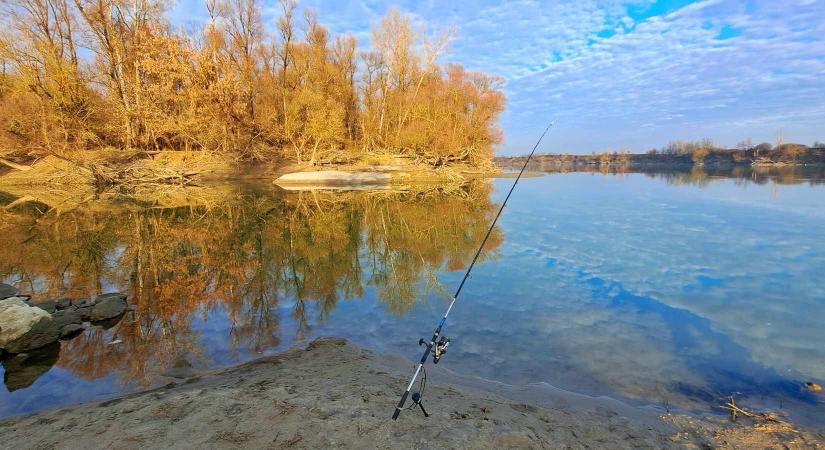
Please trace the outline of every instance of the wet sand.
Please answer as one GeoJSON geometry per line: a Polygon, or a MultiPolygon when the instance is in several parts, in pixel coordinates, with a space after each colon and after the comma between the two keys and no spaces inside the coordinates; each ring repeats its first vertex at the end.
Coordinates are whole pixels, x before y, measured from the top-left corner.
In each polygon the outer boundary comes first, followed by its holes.
{"type": "Polygon", "coordinates": [[[592,398],[541,386],[514,387],[453,373],[441,366],[429,365],[429,380],[423,400],[431,416],[427,419],[417,411],[405,411],[397,423],[389,419],[410,371],[411,363],[400,357],[373,353],[338,339],[318,339],[305,350],[294,350],[172,383],[164,387],[103,402],[97,402],[0,421],[0,448],[114,449],[157,448],[513,448],[825,448],[825,440],[821,434],[743,420],[733,424],[723,416],[698,417],[627,405],[609,398],[592,398]]]}

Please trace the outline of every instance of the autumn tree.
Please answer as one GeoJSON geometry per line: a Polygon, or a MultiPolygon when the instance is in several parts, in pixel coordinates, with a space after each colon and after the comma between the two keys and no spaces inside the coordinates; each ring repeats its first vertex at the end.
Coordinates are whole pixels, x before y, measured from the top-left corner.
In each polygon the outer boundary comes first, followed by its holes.
{"type": "Polygon", "coordinates": [[[0,88],[0,101],[5,112],[0,120],[3,132],[0,136],[0,146],[9,149],[21,148],[37,154],[52,152],[61,154],[70,146],[84,146],[89,143],[98,143],[100,122],[96,93],[89,86],[90,80],[81,69],[77,50],[78,28],[74,10],[66,0],[13,0],[2,6],[4,32],[0,38],[0,59],[3,63],[3,73],[0,88]]]}
{"type": "Polygon", "coordinates": [[[791,158],[794,163],[796,163],[798,156],[803,154],[807,151],[807,147],[803,145],[797,144],[784,144],[780,149],[783,155],[791,158]]]}
{"type": "Polygon", "coordinates": [[[771,144],[766,142],[764,142],[759,144],[754,147],[754,151],[755,157],[759,157],[759,153],[765,154],[769,154],[773,148],[771,144]]]}
{"type": "Polygon", "coordinates": [[[375,155],[397,157],[437,167],[453,164],[490,165],[494,147],[502,138],[496,122],[504,107],[501,79],[439,62],[452,36],[450,32],[432,34],[394,8],[373,28],[372,49],[360,52],[355,36],[333,36],[319,21],[316,13],[306,9],[301,21],[295,0],[279,0],[280,17],[272,31],[264,28],[259,0],[205,0],[209,20],[194,31],[176,30],[165,17],[169,0],[11,0],[3,6],[3,23],[9,31],[0,38],[0,102],[7,114],[0,118],[0,149],[37,155],[48,153],[63,155],[78,150],[113,148],[129,151],[160,150],[200,150],[220,152],[226,158],[239,161],[268,161],[283,158],[306,164],[357,162],[375,155]]]}
{"type": "Polygon", "coordinates": [[[703,165],[706,157],[710,154],[710,150],[706,148],[702,147],[697,149],[693,151],[691,156],[693,161],[698,165],[703,165]]]}
{"type": "Polygon", "coordinates": [[[308,160],[309,164],[313,164],[322,156],[318,153],[330,154],[343,148],[346,136],[345,125],[345,106],[341,100],[343,88],[340,77],[332,60],[329,45],[329,32],[318,22],[316,12],[307,9],[305,16],[306,28],[306,42],[295,49],[295,59],[296,69],[302,74],[297,85],[287,114],[296,118],[296,126],[288,137],[295,151],[295,156],[298,161],[308,160]]]}

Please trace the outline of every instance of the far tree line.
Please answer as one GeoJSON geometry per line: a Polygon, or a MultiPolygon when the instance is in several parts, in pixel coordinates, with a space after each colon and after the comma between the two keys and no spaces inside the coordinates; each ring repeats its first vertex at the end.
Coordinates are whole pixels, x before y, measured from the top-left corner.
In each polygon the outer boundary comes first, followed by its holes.
{"type": "Polygon", "coordinates": [[[371,155],[395,155],[436,166],[454,163],[477,165],[489,164],[501,135],[497,120],[504,107],[501,79],[438,61],[450,40],[449,34],[429,35],[406,15],[392,9],[372,28],[371,49],[360,49],[354,35],[332,35],[311,9],[300,10],[294,0],[280,0],[280,16],[272,27],[265,26],[259,0],[206,0],[207,23],[187,30],[171,25],[165,14],[172,0],[8,0],[2,7],[0,46],[0,157],[30,157],[106,148],[122,150],[215,150],[239,161],[286,159],[303,163],[349,161],[371,155]]]}
{"type": "Polygon", "coordinates": [[[741,141],[732,149],[716,145],[711,139],[707,138],[697,141],[672,141],[660,149],[652,149],[646,153],[650,155],[658,154],[676,156],[690,155],[695,162],[699,163],[712,153],[727,152],[758,159],[763,158],[767,159],[779,157],[785,157],[795,161],[800,156],[812,149],[825,149],[825,143],[815,141],[810,147],[802,144],[782,142],[782,132],[778,132],[775,144],[765,142],[754,145],[750,139],[741,141]]]}
{"type": "MultiPolygon", "coordinates": [[[[716,144],[709,138],[696,141],[672,141],[663,147],[651,149],[644,154],[634,154],[625,150],[601,152],[594,152],[590,154],[539,154],[534,158],[542,164],[546,164],[556,168],[566,166],[596,165],[603,168],[628,166],[635,163],[652,164],[680,164],[689,162],[696,165],[703,165],[707,160],[715,164],[758,165],[791,165],[802,164],[825,165],[825,143],[816,140],[812,146],[783,142],[780,134],[775,144],[763,143],[755,145],[750,140],[742,141],[734,148],[727,148],[716,144]]],[[[522,161],[526,157],[502,157],[496,158],[497,164],[506,166],[522,161]]]]}

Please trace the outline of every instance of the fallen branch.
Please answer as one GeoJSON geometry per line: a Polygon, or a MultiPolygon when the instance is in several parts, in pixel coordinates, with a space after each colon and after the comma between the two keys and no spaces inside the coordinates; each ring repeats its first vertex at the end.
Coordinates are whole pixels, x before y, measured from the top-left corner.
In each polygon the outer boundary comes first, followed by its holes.
{"type": "Polygon", "coordinates": [[[28,202],[37,201],[37,199],[31,196],[27,195],[17,199],[5,206],[5,209],[9,210],[10,209],[21,204],[27,203],[28,202]]]}
{"type": "Polygon", "coordinates": [[[731,419],[734,423],[738,413],[746,417],[756,420],[760,420],[768,422],[778,423],[782,422],[770,413],[756,413],[748,411],[736,405],[733,397],[729,397],[728,402],[720,407],[730,411],[731,419]]]}
{"type": "Polygon", "coordinates": [[[24,171],[32,170],[30,169],[33,167],[29,166],[21,165],[7,160],[2,158],[0,158],[0,163],[17,170],[24,171]]]}

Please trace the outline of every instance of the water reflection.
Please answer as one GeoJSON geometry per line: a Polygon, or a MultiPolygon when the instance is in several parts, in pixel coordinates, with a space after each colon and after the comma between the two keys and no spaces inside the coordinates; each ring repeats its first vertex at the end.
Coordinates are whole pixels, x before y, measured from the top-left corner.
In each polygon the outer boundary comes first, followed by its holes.
{"type": "Polygon", "coordinates": [[[4,382],[6,389],[10,392],[30,387],[39,377],[50,370],[58,360],[60,349],[60,343],[54,342],[54,343],[30,352],[16,355],[4,355],[0,360],[4,368],[4,382]]]}
{"type": "MultiPolygon", "coordinates": [[[[820,278],[825,259],[825,194],[814,171],[719,171],[709,167],[697,170],[610,174],[580,173],[529,178],[522,181],[470,282],[447,331],[455,344],[441,366],[512,384],[541,382],[582,393],[710,411],[733,392],[748,407],[777,409],[823,422],[823,396],[804,389],[804,382],[825,383],[824,285],[820,278]]],[[[416,343],[443,313],[444,286],[454,288],[484,231],[511,180],[503,179],[451,188],[387,191],[281,193],[268,187],[227,185],[196,187],[177,192],[132,192],[136,200],[126,204],[107,194],[83,205],[62,201],[58,209],[47,196],[0,210],[0,233],[11,242],[0,254],[0,278],[35,294],[35,300],[66,295],[76,297],[127,289],[136,308],[112,328],[93,328],[63,344],[52,370],[32,370],[27,380],[18,369],[46,367],[55,357],[5,367],[11,393],[0,390],[0,416],[103,398],[169,380],[165,374],[232,364],[295,345],[319,335],[343,336],[375,350],[418,357],[416,343]]],[[[11,195],[0,200],[8,206],[19,198],[11,195]]]]}
{"type": "MultiPolygon", "coordinates": [[[[741,184],[751,184],[761,185],[772,183],[783,185],[807,184],[812,185],[820,185],[825,183],[825,166],[797,166],[755,167],[748,165],[702,166],[687,165],[683,166],[648,166],[637,164],[615,165],[561,165],[555,162],[538,160],[530,163],[529,170],[551,173],[595,173],[609,175],[643,174],[652,178],[661,179],[672,185],[683,185],[706,186],[715,181],[728,180],[732,179],[741,184]]],[[[514,169],[521,168],[513,166],[507,168],[514,169]]]]}
{"type": "MultiPolygon", "coordinates": [[[[36,301],[60,297],[83,297],[114,290],[127,292],[135,309],[112,329],[96,327],[63,344],[57,366],[82,379],[93,380],[116,374],[122,383],[149,386],[182,354],[200,367],[211,365],[205,347],[211,344],[193,327],[217,313],[229,321],[225,330],[231,352],[258,353],[278,345],[284,337],[281,327],[283,305],[288,305],[287,319],[297,325],[288,339],[299,340],[311,324],[325,321],[341,300],[362,298],[365,288],[374,289],[379,300],[392,315],[404,315],[418,298],[440,288],[435,276],[437,270],[458,270],[468,262],[492,217],[491,184],[477,181],[459,187],[390,192],[303,192],[287,194],[254,186],[218,189],[207,204],[163,209],[140,203],[96,202],[58,214],[42,204],[14,205],[0,216],[0,232],[10,244],[0,254],[0,279],[11,281],[36,301]]],[[[496,230],[483,254],[487,259],[501,243],[501,232],[496,230]]],[[[9,373],[25,361],[10,360],[5,369],[9,373]]],[[[13,381],[8,389],[23,387],[13,381]]]]}

